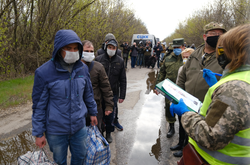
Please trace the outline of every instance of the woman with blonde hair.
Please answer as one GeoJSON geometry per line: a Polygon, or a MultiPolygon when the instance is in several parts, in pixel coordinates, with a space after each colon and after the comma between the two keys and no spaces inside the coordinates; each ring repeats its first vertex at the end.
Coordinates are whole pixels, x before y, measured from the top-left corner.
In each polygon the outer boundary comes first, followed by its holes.
{"type": "Polygon", "coordinates": [[[237,27],[220,36],[217,46],[217,59],[220,66],[224,69],[222,77],[217,83],[214,73],[209,70],[204,71],[203,76],[207,82],[213,83],[206,95],[203,104],[198,114],[189,110],[181,98],[178,104],[172,104],[170,108],[171,114],[175,113],[182,117],[181,120],[182,125],[189,137],[189,143],[183,150],[183,159],[179,162],[184,162],[184,164],[195,164],[191,161],[199,160],[200,164],[205,163],[216,165],[217,164],[222,164],[226,165],[231,164],[250,164],[250,24],[246,24],[237,27]],[[198,153],[196,158],[188,159],[188,155],[192,153],[190,148],[198,153]]]}

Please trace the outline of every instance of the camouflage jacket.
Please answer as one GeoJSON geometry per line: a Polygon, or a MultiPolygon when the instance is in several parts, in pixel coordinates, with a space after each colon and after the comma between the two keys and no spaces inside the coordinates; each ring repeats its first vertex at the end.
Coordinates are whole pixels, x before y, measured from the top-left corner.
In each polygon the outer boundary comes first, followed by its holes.
{"type": "Polygon", "coordinates": [[[199,144],[204,147],[211,150],[218,150],[223,148],[230,143],[230,142],[234,137],[235,134],[242,130],[250,128],[250,84],[243,81],[237,80],[232,80],[234,81],[229,81],[221,85],[216,89],[212,95],[212,101],[207,111],[206,119],[202,116],[196,113],[192,112],[187,112],[183,114],[181,120],[183,127],[189,136],[193,139],[199,144]],[[214,119],[213,115],[209,115],[215,110],[212,109],[216,109],[216,112],[222,112],[218,118],[215,122],[214,126],[207,125],[209,121],[214,119]]]}
{"type": "Polygon", "coordinates": [[[181,55],[177,56],[172,52],[169,56],[166,57],[164,61],[162,66],[161,66],[159,74],[156,81],[156,84],[162,81],[167,78],[174,82],[175,83],[177,78],[178,70],[183,64],[182,56],[181,55]]]}

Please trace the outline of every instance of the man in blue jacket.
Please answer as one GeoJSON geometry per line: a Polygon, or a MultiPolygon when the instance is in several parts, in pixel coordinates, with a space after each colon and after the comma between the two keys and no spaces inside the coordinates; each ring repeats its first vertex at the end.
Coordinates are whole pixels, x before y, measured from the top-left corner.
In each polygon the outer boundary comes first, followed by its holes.
{"type": "Polygon", "coordinates": [[[46,139],[47,139],[51,152],[52,150],[55,162],[60,165],[67,165],[67,151],[69,146],[72,155],[71,162],[72,165],[77,165],[82,164],[87,154],[86,141],[87,133],[85,117],[89,112],[91,119],[91,125],[97,125],[97,121],[96,117],[97,113],[97,106],[94,99],[93,91],[87,66],[80,61],[83,49],[81,41],[75,32],[71,30],[59,30],[56,34],[54,42],[54,49],[52,59],[36,69],[32,97],[33,101],[32,130],[32,135],[36,137],[36,145],[42,148],[46,143],[46,139]]]}

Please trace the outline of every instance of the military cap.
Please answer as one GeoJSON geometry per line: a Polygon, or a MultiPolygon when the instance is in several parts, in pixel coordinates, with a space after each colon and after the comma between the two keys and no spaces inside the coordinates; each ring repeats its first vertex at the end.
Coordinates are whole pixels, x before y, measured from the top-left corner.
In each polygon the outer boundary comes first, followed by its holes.
{"type": "Polygon", "coordinates": [[[112,33],[108,33],[105,37],[105,42],[112,39],[116,39],[114,35],[112,33]]]}
{"type": "Polygon", "coordinates": [[[174,39],[173,42],[172,47],[179,47],[183,45],[184,45],[184,38],[176,38],[178,39],[174,39]]]}
{"type": "Polygon", "coordinates": [[[223,30],[223,32],[226,32],[226,30],[223,24],[221,23],[214,22],[210,22],[210,23],[204,26],[204,31],[205,35],[208,31],[212,30],[217,29],[223,30]]]}

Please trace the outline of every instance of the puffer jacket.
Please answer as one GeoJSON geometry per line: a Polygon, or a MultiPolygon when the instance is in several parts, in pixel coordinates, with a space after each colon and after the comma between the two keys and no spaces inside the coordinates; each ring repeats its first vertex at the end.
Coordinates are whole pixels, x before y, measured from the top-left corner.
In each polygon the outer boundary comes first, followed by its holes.
{"type": "Polygon", "coordinates": [[[126,78],[126,74],[125,70],[124,63],[123,59],[116,54],[112,57],[111,58],[107,55],[106,51],[105,54],[104,54],[97,56],[95,60],[99,62],[104,66],[107,76],[108,76],[112,91],[113,91],[113,95],[118,95],[119,97],[119,99],[125,99],[126,93],[126,84],[127,86],[126,78]],[[120,90],[120,94],[119,92],[120,90]]]}
{"type": "Polygon", "coordinates": [[[32,135],[38,137],[42,137],[44,132],[55,135],[64,135],[73,134],[85,126],[85,119],[87,112],[92,116],[96,116],[97,112],[97,106],[94,98],[88,67],[80,61],[82,53],[82,45],[81,41],[75,32],[71,30],[61,30],[56,33],[54,44],[53,58],[44,64],[35,71],[34,83],[32,97],[33,101],[32,130],[32,135]],[[59,56],[61,48],[72,43],[79,43],[79,60],[74,65],[71,73],[64,69],[62,67],[58,61],[56,56],[59,56]]]}

